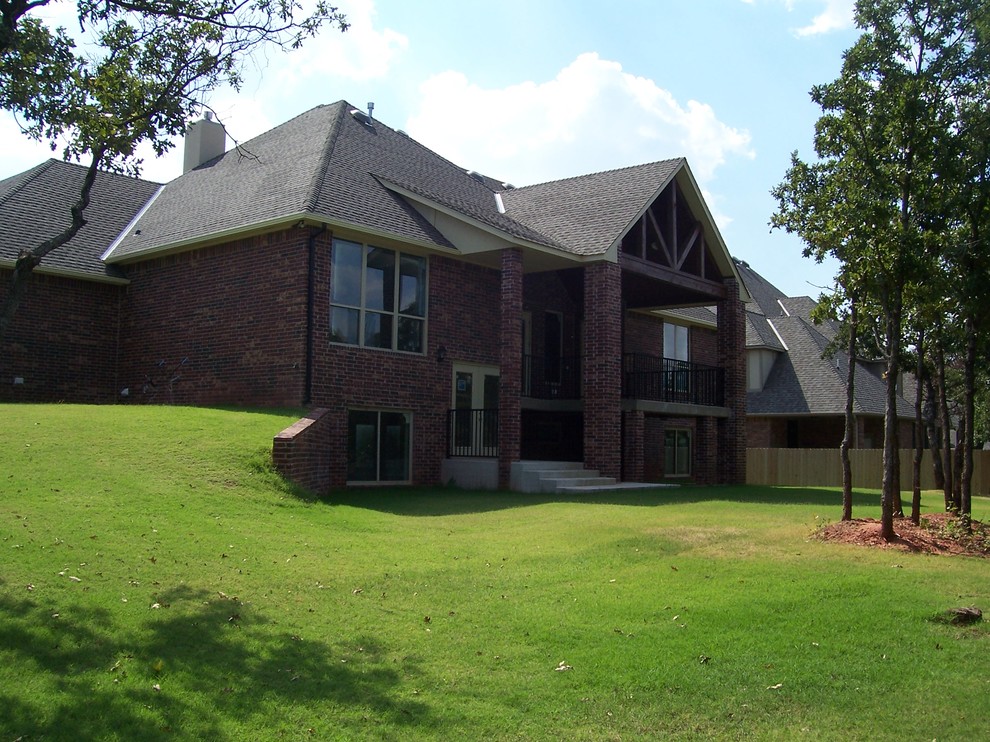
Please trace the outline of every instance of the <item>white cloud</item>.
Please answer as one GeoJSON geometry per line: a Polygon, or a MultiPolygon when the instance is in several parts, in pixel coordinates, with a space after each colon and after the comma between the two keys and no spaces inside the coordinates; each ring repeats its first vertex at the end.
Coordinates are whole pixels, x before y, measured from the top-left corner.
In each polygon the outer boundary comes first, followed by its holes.
{"type": "Polygon", "coordinates": [[[823,34],[851,27],[853,23],[855,0],[825,0],[825,9],[813,19],[809,25],[795,29],[796,36],[807,36],[823,34]]]}
{"type": "MultiPolygon", "coordinates": [[[[853,25],[855,0],[773,0],[782,3],[788,12],[793,12],[798,4],[806,6],[813,3],[818,6],[824,5],[824,10],[814,17],[808,25],[793,29],[795,35],[801,37],[824,34],[848,28],[853,25]]],[[[740,0],[745,4],[754,5],[757,0],[740,0]]]]}
{"type": "Polygon", "coordinates": [[[719,121],[710,105],[692,100],[682,104],[652,80],[624,72],[620,64],[586,52],[560,71],[554,79],[540,83],[530,81],[500,89],[482,89],[459,72],[450,71],[434,76],[421,85],[419,108],[406,123],[410,135],[458,164],[521,185],[685,155],[700,181],[710,180],[729,156],[753,158],[749,134],[719,121]]]}
{"type": "Polygon", "coordinates": [[[408,46],[408,37],[390,28],[379,29],[375,27],[376,12],[373,0],[340,0],[336,3],[350,25],[346,32],[341,33],[335,27],[326,29],[318,38],[311,40],[280,62],[279,78],[283,84],[298,85],[306,81],[319,80],[322,86],[327,76],[363,81],[384,77],[389,72],[393,62],[408,46]]]}

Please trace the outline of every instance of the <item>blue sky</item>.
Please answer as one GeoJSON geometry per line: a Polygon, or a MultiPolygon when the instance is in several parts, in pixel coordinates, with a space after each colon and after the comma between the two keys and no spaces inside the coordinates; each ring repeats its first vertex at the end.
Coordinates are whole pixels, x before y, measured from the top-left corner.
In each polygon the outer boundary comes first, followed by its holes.
{"type": "MultiPolygon", "coordinates": [[[[242,91],[219,90],[208,101],[240,143],[316,105],[344,99],[361,108],[373,100],[376,118],[407,133],[459,165],[521,185],[685,155],[732,254],[744,260],[789,295],[816,295],[830,283],[834,268],[802,258],[799,239],[769,231],[768,221],[776,205],[768,191],[783,178],[792,150],[811,158],[813,128],[819,112],[807,96],[813,85],[833,80],[839,72],[842,52],[855,41],[851,0],[613,0],[609,3],[580,0],[421,0],[338,0],[353,26],[345,35],[330,30],[301,50],[286,55],[272,50],[247,63],[242,91]]],[[[52,155],[46,146],[27,142],[6,113],[0,117],[0,178],[20,172],[52,155]]],[[[181,147],[160,160],[145,162],[144,177],[165,182],[181,173],[181,147]]],[[[71,13],[72,3],[60,3],[53,12],[71,13]]]]}

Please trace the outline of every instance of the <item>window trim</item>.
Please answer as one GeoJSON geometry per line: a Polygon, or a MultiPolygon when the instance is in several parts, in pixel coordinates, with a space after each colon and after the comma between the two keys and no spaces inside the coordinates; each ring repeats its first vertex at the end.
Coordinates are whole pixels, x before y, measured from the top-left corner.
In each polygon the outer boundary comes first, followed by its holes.
{"type": "Polygon", "coordinates": [[[379,351],[393,352],[425,357],[428,346],[429,314],[429,285],[430,263],[429,256],[353,240],[335,237],[331,243],[330,266],[330,280],[327,292],[329,302],[328,325],[329,343],[333,345],[379,351]],[[358,289],[359,304],[355,305],[334,301],[333,292],[335,250],[338,242],[361,247],[360,285],[358,289]],[[394,255],[394,273],[392,309],[387,311],[367,307],[367,288],[368,256],[374,249],[387,250],[394,255]],[[402,258],[414,258],[423,261],[423,316],[400,312],[402,268],[402,258]],[[387,348],[365,344],[366,322],[369,314],[389,316],[392,324],[390,344],[387,348]],[[335,308],[358,312],[357,333],[357,343],[352,343],[333,339],[333,313],[335,308]],[[417,351],[399,348],[399,326],[402,319],[414,320],[422,323],[421,349],[417,351]]]}

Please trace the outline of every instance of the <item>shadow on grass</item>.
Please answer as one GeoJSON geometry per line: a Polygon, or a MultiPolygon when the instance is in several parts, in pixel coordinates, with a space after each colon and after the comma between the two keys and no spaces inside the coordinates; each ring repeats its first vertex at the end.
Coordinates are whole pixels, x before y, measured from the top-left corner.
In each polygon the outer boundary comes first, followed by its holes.
{"type": "Polygon", "coordinates": [[[254,724],[296,738],[321,728],[359,736],[380,723],[395,727],[414,726],[422,733],[437,724],[426,704],[395,698],[403,682],[419,677],[419,669],[408,660],[399,665],[387,658],[387,650],[371,635],[338,640],[273,633],[270,620],[252,606],[213,593],[185,588],[157,595],[157,606],[135,629],[123,626],[106,610],[69,604],[58,613],[29,599],[16,599],[0,591],[0,642],[7,664],[18,668],[26,683],[0,689],[0,736],[4,739],[90,739],[107,738],[155,740],[180,738],[221,739],[244,733],[254,724]]]}
{"type": "MultiPolygon", "coordinates": [[[[426,517],[478,513],[553,503],[596,504],[649,507],[706,502],[731,502],[785,505],[810,505],[836,508],[837,518],[841,513],[841,492],[837,489],[768,487],[762,486],[688,487],[635,490],[619,490],[585,494],[563,493],[533,493],[473,491],[447,487],[421,488],[356,489],[335,491],[321,499],[330,505],[344,505],[394,514],[426,517]]],[[[867,492],[853,492],[853,508],[878,506],[879,494],[867,492]]]]}

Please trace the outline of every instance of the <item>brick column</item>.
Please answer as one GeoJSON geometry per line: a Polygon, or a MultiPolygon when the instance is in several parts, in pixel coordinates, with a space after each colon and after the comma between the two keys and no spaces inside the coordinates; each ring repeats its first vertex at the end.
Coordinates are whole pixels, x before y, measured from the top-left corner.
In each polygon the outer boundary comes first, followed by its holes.
{"type": "Polygon", "coordinates": [[[694,458],[693,467],[695,483],[701,485],[712,485],[719,482],[719,456],[716,418],[710,417],[701,417],[697,419],[694,447],[694,458]]]}
{"type": "Polygon", "coordinates": [[[521,417],[522,332],[523,272],[522,251],[516,248],[508,248],[501,252],[500,330],[499,443],[499,487],[505,489],[509,488],[511,464],[520,459],[521,417]]]}
{"type": "Polygon", "coordinates": [[[598,470],[603,476],[621,478],[621,326],[621,270],[617,263],[599,262],[587,265],[584,269],[584,369],[583,380],[584,418],[584,462],[587,467],[598,470]]]}
{"type": "Polygon", "coordinates": [[[724,280],[726,298],[718,303],[718,364],[724,369],[725,404],[731,415],[727,418],[720,418],[718,425],[718,482],[725,484],[745,484],[746,438],[746,373],[745,350],[745,317],[743,304],[739,298],[739,286],[736,279],[728,278],[724,280]]]}
{"type": "Polygon", "coordinates": [[[645,472],[645,455],[644,451],[645,431],[645,413],[638,410],[631,410],[624,413],[623,434],[624,439],[622,477],[624,481],[637,482],[644,482],[645,472]]]}

